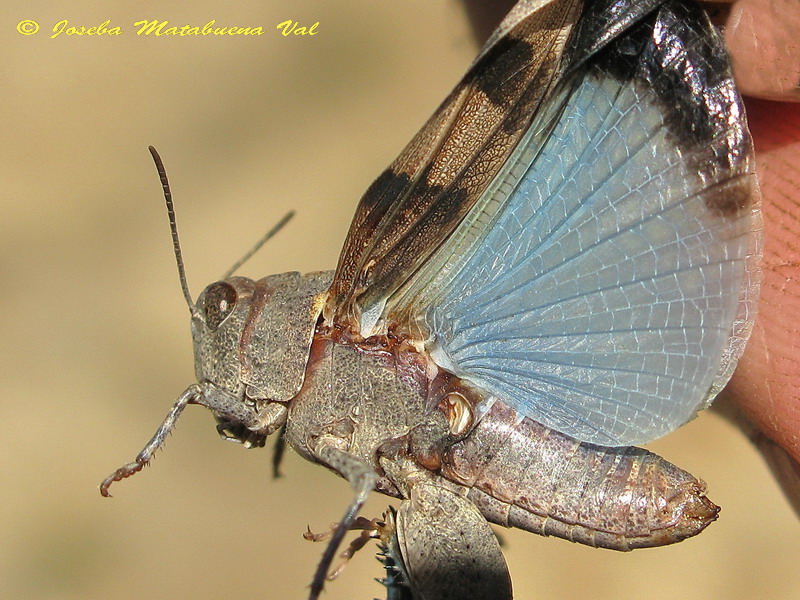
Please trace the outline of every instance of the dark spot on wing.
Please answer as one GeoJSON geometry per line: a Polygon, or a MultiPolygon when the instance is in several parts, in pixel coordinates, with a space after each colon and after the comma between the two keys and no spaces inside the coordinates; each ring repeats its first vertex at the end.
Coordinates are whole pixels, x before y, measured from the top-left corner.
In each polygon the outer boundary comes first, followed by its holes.
{"type": "Polygon", "coordinates": [[[408,188],[410,181],[409,175],[402,173],[395,173],[392,169],[386,168],[376,179],[370,186],[365,193],[362,199],[364,205],[371,208],[387,202],[391,203],[408,188]]]}
{"type": "Polygon", "coordinates": [[[350,295],[357,284],[355,280],[356,271],[376,236],[381,223],[396,203],[409,192],[411,185],[411,177],[405,173],[397,173],[389,168],[380,174],[363,195],[357,209],[344,245],[337,268],[336,277],[331,287],[331,295],[341,298],[350,295]]]}
{"type": "Polygon", "coordinates": [[[538,108],[542,101],[542,89],[550,84],[551,73],[545,69],[540,69],[535,73],[533,78],[519,97],[519,98],[509,109],[501,124],[503,132],[512,136],[527,128],[536,115],[538,108]]]}
{"type": "Polygon", "coordinates": [[[706,189],[704,193],[705,204],[712,213],[719,216],[735,215],[748,208],[752,201],[753,187],[754,183],[750,175],[744,174],[718,183],[706,189]]]}
{"type": "Polygon", "coordinates": [[[420,183],[414,189],[415,200],[393,217],[393,225],[370,255],[377,260],[368,270],[359,274],[358,303],[362,306],[368,306],[398,289],[424,262],[443,240],[447,238],[461,221],[476,197],[471,195],[462,186],[455,184],[448,187],[424,185],[420,183]]]}
{"type": "Polygon", "coordinates": [[[534,59],[534,50],[528,42],[510,36],[506,36],[498,41],[481,60],[479,64],[475,65],[465,77],[465,83],[473,85],[487,96],[491,102],[504,108],[508,106],[518,97],[520,84],[515,84],[515,79],[523,80],[527,68],[534,59]]]}

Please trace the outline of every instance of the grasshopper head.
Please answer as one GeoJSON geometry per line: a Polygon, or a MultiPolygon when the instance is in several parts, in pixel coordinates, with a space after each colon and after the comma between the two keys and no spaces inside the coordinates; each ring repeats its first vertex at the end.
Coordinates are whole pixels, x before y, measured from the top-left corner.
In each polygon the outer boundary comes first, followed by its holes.
{"type": "Polygon", "coordinates": [[[304,276],[296,272],[270,276],[256,281],[242,277],[232,277],[210,284],[200,295],[193,310],[192,321],[196,374],[201,393],[194,403],[205,405],[213,411],[218,421],[218,430],[224,438],[254,446],[263,445],[264,438],[286,422],[287,404],[301,388],[315,327],[330,280],[330,273],[316,273],[304,276]]]}

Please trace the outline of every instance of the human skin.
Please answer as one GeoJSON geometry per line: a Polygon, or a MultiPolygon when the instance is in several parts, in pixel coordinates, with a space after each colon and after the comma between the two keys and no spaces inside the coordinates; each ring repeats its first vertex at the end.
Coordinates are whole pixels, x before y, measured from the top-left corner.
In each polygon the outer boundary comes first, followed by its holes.
{"type": "Polygon", "coordinates": [[[781,482],[796,510],[800,513],[800,103],[800,46],[797,35],[800,30],[800,5],[794,0],[739,0],[732,4],[725,33],[732,59],[737,83],[744,94],[749,123],[755,146],[757,171],[761,188],[764,237],[761,292],[755,326],[744,355],[724,393],[728,402],[741,413],[736,420],[762,451],[781,482]]]}
{"type": "MultiPolygon", "coordinates": [[[[795,0],[734,0],[727,2],[703,2],[716,23],[723,25],[737,83],[743,93],[756,152],[756,168],[762,193],[763,237],[763,277],[757,315],[751,339],[730,382],[716,403],[722,413],[738,424],[764,455],[796,509],[800,514],[800,103],[800,4],[795,0]]],[[[511,0],[463,0],[477,40],[483,41],[515,2],[511,0]]]]}

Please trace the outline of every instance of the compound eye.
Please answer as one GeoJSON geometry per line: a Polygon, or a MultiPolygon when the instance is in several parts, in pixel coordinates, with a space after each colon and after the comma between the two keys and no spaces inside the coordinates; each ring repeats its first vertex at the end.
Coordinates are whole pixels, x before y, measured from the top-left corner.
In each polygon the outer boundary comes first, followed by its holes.
{"type": "Polygon", "coordinates": [[[237,300],[237,295],[235,290],[230,284],[223,282],[218,282],[211,285],[206,289],[203,304],[203,309],[207,326],[211,331],[215,331],[233,311],[237,300]]]}

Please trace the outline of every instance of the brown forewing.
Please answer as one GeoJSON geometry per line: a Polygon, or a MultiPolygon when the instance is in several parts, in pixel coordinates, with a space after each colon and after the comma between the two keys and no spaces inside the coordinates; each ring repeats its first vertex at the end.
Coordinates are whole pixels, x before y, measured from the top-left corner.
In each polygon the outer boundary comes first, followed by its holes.
{"type": "Polygon", "coordinates": [[[395,161],[372,184],[359,203],[340,257],[325,313],[326,318],[354,333],[361,331],[361,313],[380,305],[409,278],[453,231],[475,203],[516,145],[550,90],[557,82],[567,41],[580,13],[582,3],[576,0],[540,0],[521,3],[503,24],[461,81],[395,161]]]}

